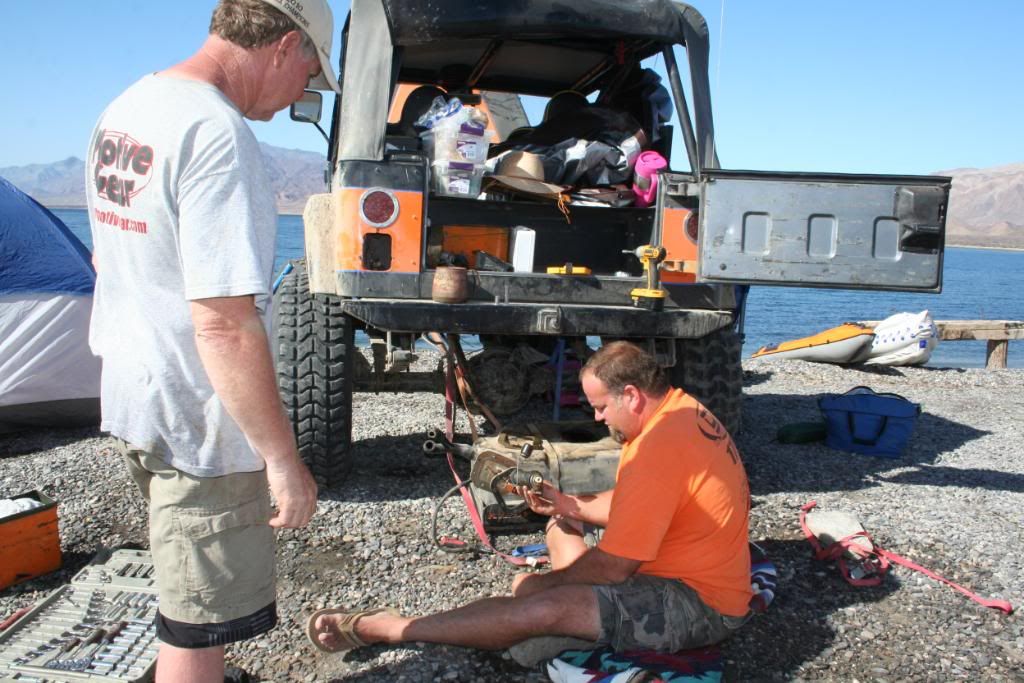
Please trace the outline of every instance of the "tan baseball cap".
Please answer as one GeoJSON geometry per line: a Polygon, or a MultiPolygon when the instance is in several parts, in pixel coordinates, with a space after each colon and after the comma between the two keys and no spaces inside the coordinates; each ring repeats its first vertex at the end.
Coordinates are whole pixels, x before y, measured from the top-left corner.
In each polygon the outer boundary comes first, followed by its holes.
{"type": "Polygon", "coordinates": [[[331,63],[331,52],[334,29],[333,14],[326,0],[263,0],[289,17],[308,35],[315,45],[321,67],[321,73],[309,81],[309,89],[330,90],[340,93],[340,88],[331,63]]]}

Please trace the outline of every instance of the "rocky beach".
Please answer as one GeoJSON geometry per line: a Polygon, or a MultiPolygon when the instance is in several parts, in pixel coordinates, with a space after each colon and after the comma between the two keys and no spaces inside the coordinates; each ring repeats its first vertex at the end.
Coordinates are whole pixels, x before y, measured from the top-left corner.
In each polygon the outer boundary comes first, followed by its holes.
{"type": "MultiPolygon", "coordinates": [[[[746,361],[743,429],[736,439],[748,471],[752,491],[751,536],[778,566],[779,582],[775,603],[722,646],[727,681],[857,680],[862,681],[1024,681],[1024,627],[1018,618],[978,605],[948,587],[902,567],[894,567],[880,587],[858,588],[845,584],[835,566],[814,560],[798,524],[800,505],[815,499],[822,508],[853,511],[880,545],[986,597],[999,597],[1018,606],[1024,599],[1024,561],[1020,552],[1024,513],[1024,370],[993,371],[938,368],[846,368],[793,361],[746,361]],[[860,385],[902,395],[923,407],[908,448],[900,459],[886,459],[834,451],[820,443],[788,445],[775,440],[779,426],[819,419],[817,398],[860,385]]],[[[507,591],[515,569],[492,556],[442,554],[430,540],[430,516],[435,502],[453,483],[444,461],[421,455],[425,430],[443,425],[443,398],[432,394],[357,394],[354,401],[355,470],[343,486],[321,490],[318,511],[308,528],[279,533],[279,626],[266,636],[228,649],[228,661],[264,681],[545,681],[543,669],[523,669],[503,653],[421,644],[397,648],[370,647],[342,656],[319,655],[305,642],[305,617],[323,605],[395,606],[405,613],[424,613],[507,591]]],[[[94,429],[26,432],[0,437],[0,498],[38,489],[58,501],[64,565],[60,571],[0,591],[0,618],[34,604],[75,575],[99,550],[130,544],[146,546],[146,512],[109,439],[94,429]]],[[[445,504],[439,516],[444,531],[467,537],[472,533],[458,499],[445,504]]],[[[551,406],[540,401],[518,420],[550,419],[551,406]]],[[[539,540],[538,536],[498,537],[500,547],[539,540]]]]}

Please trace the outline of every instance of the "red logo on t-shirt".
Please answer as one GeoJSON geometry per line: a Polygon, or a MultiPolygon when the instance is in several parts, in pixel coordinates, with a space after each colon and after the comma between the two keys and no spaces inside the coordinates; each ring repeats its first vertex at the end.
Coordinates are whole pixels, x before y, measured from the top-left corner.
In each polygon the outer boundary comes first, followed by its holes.
{"type": "Polygon", "coordinates": [[[93,166],[93,178],[98,196],[123,207],[129,207],[133,198],[146,187],[152,176],[152,167],[154,159],[154,152],[151,146],[142,144],[125,133],[107,130],[99,130],[92,147],[90,160],[93,166]]]}

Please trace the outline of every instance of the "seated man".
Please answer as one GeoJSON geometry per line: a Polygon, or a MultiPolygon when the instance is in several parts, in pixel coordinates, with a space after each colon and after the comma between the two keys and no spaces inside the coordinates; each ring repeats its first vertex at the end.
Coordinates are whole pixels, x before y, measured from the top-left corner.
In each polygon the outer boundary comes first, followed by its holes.
{"type": "Polygon", "coordinates": [[[520,573],[512,581],[512,596],[481,599],[458,608],[421,617],[404,617],[388,609],[351,612],[334,609],[320,610],[309,619],[307,634],[320,650],[339,652],[368,644],[419,641],[492,649],[506,648],[535,636],[570,636],[598,646],[608,645],[619,651],[644,648],[668,652],[707,645],[723,640],[746,621],[751,593],[748,536],[749,494],[745,472],[734,444],[722,425],[696,400],[670,385],[654,359],[631,343],[617,342],[604,346],[588,360],[581,373],[582,387],[596,414],[624,444],[614,490],[590,496],[566,496],[547,483],[540,495],[521,492],[535,511],[553,516],[548,534],[553,570],[546,573],[520,573]],[[595,547],[587,548],[582,537],[583,524],[603,527],[603,535],[595,547]]]}

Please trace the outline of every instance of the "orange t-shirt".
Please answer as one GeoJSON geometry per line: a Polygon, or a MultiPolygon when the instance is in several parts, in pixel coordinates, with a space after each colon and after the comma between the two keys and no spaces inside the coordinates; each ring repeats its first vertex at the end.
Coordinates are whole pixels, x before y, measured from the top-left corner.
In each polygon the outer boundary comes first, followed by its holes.
{"type": "Polygon", "coordinates": [[[609,554],[642,561],[638,573],[681,580],[697,591],[704,602],[725,615],[738,616],[746,615],[751,594],[750,561],[748,542],[749,488],[746,474],[735,445],[723,426],[705,407],[679,388],[668,393],[639,436],[624,446],[612,499],[608,523],[598,547],[609,554]]]}

